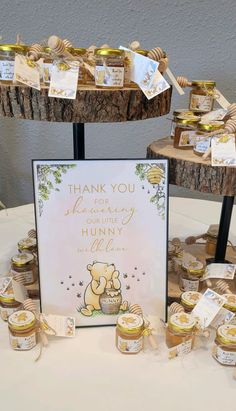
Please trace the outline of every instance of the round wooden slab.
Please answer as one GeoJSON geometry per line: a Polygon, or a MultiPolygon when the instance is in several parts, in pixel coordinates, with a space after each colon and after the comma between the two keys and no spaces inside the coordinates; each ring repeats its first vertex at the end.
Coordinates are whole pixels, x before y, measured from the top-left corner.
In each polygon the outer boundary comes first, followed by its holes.
{"type": "Polygon", "coordinates": [[[0,117],[12,117],[18,119],[24,119],[57,122],[90,123],[97,122],[120,122],[140,120],[157,117],[167,114],[170,110],[172,87],[150,100],[148,100],[140,89],[126,88],[117,90],[111,89],[98,89],[94,86],[80,86],[77,92],[76,100],[72,100],[48,97],[48,89],[43,87],[40,91],[24,86],[10,86],[0,85],[0,117]]]}
{"type": "Polygon", "coordinates": [[[236,194],[236,167],[212,167],[209,160],[205,161],[201,157],[194,154],[192,150],[185,150],[175,149],[173,146],[173,141],[169,138],[165,138],[154,142],[147,147],[147,158],[161,158],[159,159],[167,158],[169,161],[169,183],[192,190],[218,195],[235,196],[236,194]]]}

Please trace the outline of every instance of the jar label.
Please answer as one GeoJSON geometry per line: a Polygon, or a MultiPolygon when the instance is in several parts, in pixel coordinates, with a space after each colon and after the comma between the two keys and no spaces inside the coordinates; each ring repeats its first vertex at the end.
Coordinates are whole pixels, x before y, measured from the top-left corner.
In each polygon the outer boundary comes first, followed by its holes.
{"type": "Polygon", "coordinates": [[[140,351],[141,351],[143,343],[143,338],[142,336],[139,338],[132,340],[123,339],[122,337],[118,336],[118,344],[117,344],[119,351],[121,351],[123,353],[137,353],[140,351]]]}
{"type": "MultiPolygon", "coordinates": [[[[30,284],[34,282],[34,277],[33,270],[28,270],[30,271],[25,271],[20,273],[24,276],[25,281],[25,285],[30,284]]],[[[13,277],[14,275],[18,275],[19,273],[19,272],[12,270],[11,271],[12,275],[13,273],[13,277]]]]}
{"type": "Polygon", "coordinates": [[[206,139],[202,140],[199,139],[196,143],[194,149],[199,153],[203,153],[203,154],[209,149],[210,145],[210,139],[206,139]]]}
{"type": "Polygon", "coordinates": [[[43,66],[43,79],[44,83],[50,83],[51,78],[51,74],[53,63],[45,63],[44,61],[43,66]]]}
{"type": "Polygon", "coordinates": [[[183,278],[182,279],[182,285],[183,291],[198,291],[199,287],[199,280],[191,280],[183,278]]]}
{"type": "Polygon", "coordinates": [[[169,359],[173,359],[173,358],[187,354],[191,351],[192,345],[192,338],[189,339],[189,340],[182,343],[178,345],[171,348],[169,348],[169,356],[168,354],[169,359]]]}
{"type": "Polygon", "coordinates": [[[195,111],[208,112],[212,110],[213,100],[213,96],[209,95],[201,95],[191,93],[190,105],[189,109],[195,111]]]}
{"type": "Polygon", "coordinates": [[[20,309],[19,305],[18,307],[4,307],[0,306],[0,312],[1,318],[5,321],[7,321],[8,317],[16,311],[20,309]]]}
{"type": "Polygon", "coordinates": [[[179,146],[194,146],[195,139],[196,133],[195,131],[186,130],[181,132],[179,142],[179,146]]]}
{"type": "Polygon", "coordinates": [[[235,352],[231,351],[226,351],[224,350],[220,347],[216,345],[215,346],[213,349],[213,357],[220,363],[224,365],[232,365],[232,366],[236,365],[236,350],[235,352]]]}
{"type": "Polygon", "coordinates": [[[4,60],[0,61],[0,80],[7,81],[11,81],[13,80],[14,72],[14,61],[13,61],[4,60]]]}
{"type": "Polygon", "coordinates": [[[108,87],[123,87],[124,81],[124,68],[122,67],[112,67],[96,66],[95,75],[95,84],[99,86],[108,87]]]}
{"type": "Polygon", "coordinates": [[[36,346],[36,334],[35,332],[29,336],[13,336],[11,333],[9,334],[10,342],[11,347],[15,350],[29,350],[36,346]]]}

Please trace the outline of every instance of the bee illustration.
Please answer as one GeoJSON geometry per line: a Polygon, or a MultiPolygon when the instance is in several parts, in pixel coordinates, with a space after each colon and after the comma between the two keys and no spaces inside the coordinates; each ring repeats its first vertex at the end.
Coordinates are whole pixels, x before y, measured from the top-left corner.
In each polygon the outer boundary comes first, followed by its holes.
{"type": "Polygon", "coordinates": [[[141,274],[146,275],[146,273],[144,272],[141,274]]]}
{"type": "Polygon", "coordinates": [[[79,292],[77,295],[78,298],[81,298],[81,294],[79,292]]]}
{"type": "Polygon", "coordinates": [[[75,286],[74,282],[73,284],[72,282],[72,286],[75,286]]]}
{"type": "Polygon", "coordinates": [[[128,277],[127,273],[124,273],[123,276],[123,278],[127,278],[128,277]]]}
{"type": "Polygon", "coordinates": [[[67,287],[67,290],[69,290],[69,287],[67,287]]]}
{"type": "Polygon", "coordinates": [[[130,290],[130,285],[126,285],[126,290],[130,290]]]}
{"type": "Polygon", "coordinates": [[[144,189],[145,188],[143,184],[142,189],[144,189]]]}
{"type": "Polygon", "coordinates": [[[134,270],[137,270],[137,267],[135,267],[134,270]]]}
{"type": "Polygon", "coordinates": [[[132,278],[135,278],[135,275],[133,273],[132,278]]]}
{"type": "Polygon", "coordinates": [[[73,277],[70,275],[69,278],[70,279],[73,277]]]}
{"type": "Polygon", "coordinates": [[[61,280],[60,284],[64,284],[63,280],[62,282],[61,280]]]}
{"type": "Polygon", "coordinates": [[[82,282],[81,280],[79,283],[79,286],[83,286],[84,284],[83,280],[82,282]]]}
{"type": "Polygon", "coordinates": [[[140,281],[139,277],[137,280],[138,281],[140,281]]]}

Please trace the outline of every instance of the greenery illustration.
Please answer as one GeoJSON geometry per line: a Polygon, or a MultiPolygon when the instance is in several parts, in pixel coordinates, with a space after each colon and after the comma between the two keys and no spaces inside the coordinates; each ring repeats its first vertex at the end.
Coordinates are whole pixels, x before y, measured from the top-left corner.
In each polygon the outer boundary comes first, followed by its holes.
{"type": "MultiPolygon", "coordinates": [[[[146,180],[150,184],[155,191],[155,194],[150,196],[150,202],[156,206],[158,213],[163,220],[165,217],[165,164],[157,164],[153,163],[147,164],[140,163],[136,165],[136,169],[135,174],[139,177],[141,181],[145,182],[146,180]]],[[[150,187],[146,193],[151,194],[150,187]]],[[[144,184],[141,188],[145,189],[144,184]]]]}
{"type": "Polygon", "coordinates": [[[69,169],[76,167],[76,164],[72,164],[64,165],[56,164],[51,166],[46,164],[44,165],[37,165],[37,170],[38,192],[38,196],[39,212],[40,216],[42,215],[44,202],[48,200],[52,191],[60,191],[58,185],[62,183],[63,174],[66,174],[69,169]]]}

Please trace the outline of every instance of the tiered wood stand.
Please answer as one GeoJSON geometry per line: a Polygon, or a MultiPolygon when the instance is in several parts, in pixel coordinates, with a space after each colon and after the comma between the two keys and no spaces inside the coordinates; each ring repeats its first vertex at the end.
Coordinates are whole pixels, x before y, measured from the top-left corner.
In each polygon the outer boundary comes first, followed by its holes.
{"type": "MultiPolygon", "coordinates": [[[[154,142],[147,147],[147,158],[167,158],[169,161],[169,183],[192,190],[207,193],[218,195],[224,195],[223,199],[218,240],[214,259],[207,259],[207,261],[220,263],[226,261],[225,256],[231,261],[236,263],[234,256],[230,251],[230,247],[227,251],[227,244],[231,217],[234,201],[234,197],[236,193],[236,168],[230,167],[212,167],[210,161],[204,161],[201,157],[197,156],[190,150],[181,150],[173,148],[173,141],[169,137],[154,142]]],[[[205,254],[203,246],[202,249],[198,249],[201,253],[201,257],[210,257],[205,254]]],[[[196,256],[196,248],[194,253],[196,256]]]]}
{"type": "MultiPolygon", "coordinates": [[[[39,91],[22,85],[17,86],[9,85],[0,85],[0,117],[6,117],[20,119],[54,122],[66,122],[73,123],[73,137],[74,159],[85,159],[85,123],[100,123],[121,122],[143,120],[157,117],[169,114],[171,103],[172,87],[149,101],[139,88],[108,89],[98,89],[94,86],[80,86],[75,100],[52,98],[48,96],[48,88],[43,88],[39,91]]],[[[37,295],[37,284],[29,287],[31,297],[37,295]]]]}

